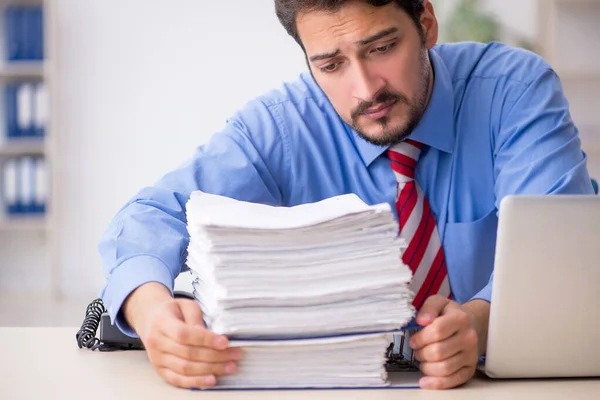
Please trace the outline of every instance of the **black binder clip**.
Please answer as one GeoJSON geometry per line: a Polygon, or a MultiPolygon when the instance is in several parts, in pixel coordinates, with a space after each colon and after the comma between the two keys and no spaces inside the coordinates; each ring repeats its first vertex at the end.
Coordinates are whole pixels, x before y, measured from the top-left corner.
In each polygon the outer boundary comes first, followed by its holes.
{"type": "Polygon", "coordinates": [[[395,352],[395,342],[390,343],[387,349],[386,354],[387,361],[385,367],[388,372],[414,372],[419,371],[419,362],[414,359],[414,351],[408,346],[407,342],[411,334],[418,330],[406,330],[398,334],[400,338],[399,348],[395,352]]]}

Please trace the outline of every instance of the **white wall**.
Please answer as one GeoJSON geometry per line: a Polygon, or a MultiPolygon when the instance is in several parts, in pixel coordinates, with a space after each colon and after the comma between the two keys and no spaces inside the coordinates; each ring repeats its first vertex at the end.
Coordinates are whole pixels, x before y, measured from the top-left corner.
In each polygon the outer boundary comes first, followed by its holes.
{"type": "Polygon", "coordinates": [[[8,294],[13,294],[25,290],[28,292],[49,292],[52,277],[49,269],[47,265],[46,252],[47,248],[46,244],[47,234],[36,230],[26,231],[13,231],[8,230],[0,232],[0,296],[8,294]]]}
{"type": "Polygon", "coordinates": [[[150,184],[189,157],[197,146],[207,141],[211,134],[223,126],[226,118],[251,98],[296,76],[305,66],[300,50],[279,24],[275,16],[271,0],[200,1],[196,0],[107,0],[99,1],[57,0],[58,30],[58,78],[61,91],[57,118],[60,122],[60,187],[59,210],[62,289],[68,295],[95,295],[104,282],[96,246],[101,234],[118,208],[142,186],[150,184]]]}
{"type": "Polygon", "coordinates": [[[498,20],[509,34],[508,40],[515,36],[521,37],[531,41],[535,41],[538,34],[538,7],[539,0],[482,0],[483,8],[493,14],[498,20]]]}

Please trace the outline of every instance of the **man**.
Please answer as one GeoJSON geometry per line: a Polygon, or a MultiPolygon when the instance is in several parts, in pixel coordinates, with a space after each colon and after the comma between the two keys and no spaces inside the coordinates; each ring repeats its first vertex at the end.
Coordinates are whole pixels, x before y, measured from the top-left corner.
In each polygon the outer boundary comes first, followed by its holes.
{"type": "Polygon", "coordinates": [[[250,102],[183,167],[166,175],[153,187],[144,189],[117,214],[99,245],[108,280],[102,296],[113,319],[124,332],[139,335],[158,374],[168,382],[179,387],[211,387],[222,375],[235,373],[240,350],[229,348],[227,339],[203,328],[201,311],[195,302],[172,299],[173,280],[181,272],[188,243],[184,205],[194,189],[249,201],[287,207],[353,192],[370,204],[389,202],[397,213],[400,233],[411,243],[403,259],[415,273],[413,287],[419,298],[417,323],[425,327],[410,340],[425,376],[420,383],[423,388],[439,389],[460,386],[472,377],[479,356],[485,353],[498,208],[503,197],[510,194],[592,194],[584,153],[557,76],[545,62],[531,53],[498,44],[476,44],[436,45],[439,30],[433,7],[428,0],[275,0],[277,16],[305,52],[309,71],[296,81],[250,102]]]}

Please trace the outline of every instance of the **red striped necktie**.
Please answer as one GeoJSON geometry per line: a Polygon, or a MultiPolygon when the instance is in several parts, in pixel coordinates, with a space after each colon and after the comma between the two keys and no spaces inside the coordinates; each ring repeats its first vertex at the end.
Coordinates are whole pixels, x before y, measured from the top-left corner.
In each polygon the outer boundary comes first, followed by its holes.
{"type": "Polygon", "coordinates": [[[391,147],[388,151],[388,155],[397,180],[396,208],[398,215],[400,237],[406,240],[408,246],[402,257],[403,262],[410,267],[413,277],[410,287],[414,294],[413,304],[418,311],[427,298],[432,295],[438,294],[444,297],[450,297],[451,293],[444,254],[433,213],[427,200],[421,189],[415,180],[415,170],[423,144],[410,140],[406,140],[391,147]]]}

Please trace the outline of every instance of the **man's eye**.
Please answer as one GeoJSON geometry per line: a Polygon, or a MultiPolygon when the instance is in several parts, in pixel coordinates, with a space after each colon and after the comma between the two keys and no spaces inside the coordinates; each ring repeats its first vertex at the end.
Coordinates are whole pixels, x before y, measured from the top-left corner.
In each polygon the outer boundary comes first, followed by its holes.
{"type": "Polygon", "coordinates": [[[320,68],[321,71],[325,73],[329,73],[333,72],[338,68],[339,64],[340,63],[332,63],[320,68]]]}
{"type": "Polygon", "coordinates": [[[378,47],[374,49],[374,52],[379,53],[385,53],[389,51],[394,45],[394,43],[378,47]]]}

